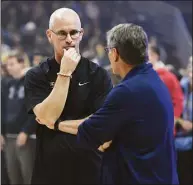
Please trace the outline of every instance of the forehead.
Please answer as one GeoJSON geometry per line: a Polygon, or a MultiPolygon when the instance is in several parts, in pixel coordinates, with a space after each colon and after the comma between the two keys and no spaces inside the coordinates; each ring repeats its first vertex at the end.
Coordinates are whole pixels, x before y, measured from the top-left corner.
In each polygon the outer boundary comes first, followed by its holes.
{"type": "Polygon", "coordinates": [[[152,49],[148,47],[148,53],[151,54],[156,54],[152,49]]]}
{"type": "Polygon", "coordinates": [[[34,55],[33,59],[34,58],[36,59],[39,58],[37,59],[41,58],[41,55],[34,55]]]}
{"type": "Polygon", "coordinates": [[[11,57],[7,59],[7,64],[9,64],[18,63],[16,58],[15,57],[11,57]]]}
{"type": "Polygon", "coordinates": [[[53,29],[58,31],[59,30],[64,30],[68,32],[69,31],[75,29],[79,30],[81,28],[80,23],[78,20],[72,17],[73,18],[67,18],[69,19],[65,18],[55,18],[53,25],[53,29]]]}

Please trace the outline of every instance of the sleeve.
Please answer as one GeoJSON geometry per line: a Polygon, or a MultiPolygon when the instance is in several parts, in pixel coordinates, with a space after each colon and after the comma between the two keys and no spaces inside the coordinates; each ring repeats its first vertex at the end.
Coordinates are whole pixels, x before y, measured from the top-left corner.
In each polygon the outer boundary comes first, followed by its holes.
{"type": "Polygon", "coordinates": [[[30,114],[29,113],[28,118],[25,125],[23,127],[21,131],[27,133],[28,135],[33,134],[35,133],[37,124],[36,125],[35,116],[34,114],[30,114]]]}
{"type": "Polygon", "coordinates": [[[1,82],[1,134],[4,135],[6,134],[5,117],[6,115],[6,97],[7,89],[5,81],[5,79],[2,79],[1,82]]]}
{"type": "Polygon", "coordinates": [[[48,89],[47,82],[45,74],[36,68],[33,68],[26,73],[24,85],[25,89],[25,101],[28,113],[34,114],[33,113],[33,108],[38,104],[42,102],[49,94],[48,89]]]}
{"type": "Polygon", "coordinates": [[[5,113],[6,115],[5,108],[5,99],[3,91],[1,91],[1,134],[4,135],[5,135],[6,131],[5,124],[5,113]]]}
{"type": "Polygon", "coordinates": [[[99,68],[95,75],[94,77],[93,75],[92,89],[93,89],[90,96],[91,97],[89,111],[91,114],[97,111],[102,105],[103,104],[106,97],[111,90],[112,90],[113,86],[111,79],[108,73],[105,69],[101,68],[99,68]]]}
{"type": "Polygon", "coordinates": [[[124,88],[119,86],[119,87],[114,88],[108,96],[103,106],[94,114],[88,119],[86,120],[79,126],[77,136],[78,143],[81,147],[88,148],[97,148],[103,143],[111,140],[123,129],[125,124],[133,112],[129,110],[132,105],[128,105],[128,97],[131,102],[131,98],[127,89],[126,94],[124,88]],[[124,100],[127,99],[126,101],[124,100]]]}

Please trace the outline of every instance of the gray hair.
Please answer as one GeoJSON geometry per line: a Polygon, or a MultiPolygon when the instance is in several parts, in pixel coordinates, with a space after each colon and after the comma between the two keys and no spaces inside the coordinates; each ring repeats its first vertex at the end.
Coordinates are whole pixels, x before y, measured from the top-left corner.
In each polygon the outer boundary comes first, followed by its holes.
{"type": "Polygon", "coordinates": [[[136,65],[147,61],[148,59],[147,49],[148,47],[148,40],[147,35],[141,26],[135,25],[136,24],[131,24],[125,23],[127,24],[120,24],[114,27],[110,30],[107,33],[107,43],[109,47],[114,47],[117,49],[120,56],[123,60],[124,62],[132,65],[136,65]]]}

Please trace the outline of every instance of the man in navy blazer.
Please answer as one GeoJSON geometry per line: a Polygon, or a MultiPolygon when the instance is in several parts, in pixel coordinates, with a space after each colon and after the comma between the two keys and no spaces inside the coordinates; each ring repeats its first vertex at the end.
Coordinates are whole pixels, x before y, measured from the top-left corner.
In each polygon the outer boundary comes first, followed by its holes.
{"type": "Polygon", "coordinates": [[[51,129],[55,128],[57,130],[73,134],[77,134],[77,141],[80,147],[91,148],[97,148],[104,143],[112,140],[111,146],[108,142],[107,144],[109,147],[104,151],[102,170],[101,184],[178,184],[178,177],[176,167],[176,154],[174,146],[174,137],[173,133],[174,121],[174,113],[170,95],[167,88],[152,67],[148,62],[147,49],[148,40],[145,31],[139,26],[132,24],[119,24],[107,32],[107,39],[108,47],[106,48],[113,72],[121,76],[122,80],[120,84],[113,88],[107,97],[102,107],[94,114],[89,117],[82,120],[78,120],[66,121],[46,126],[51,129]]]}

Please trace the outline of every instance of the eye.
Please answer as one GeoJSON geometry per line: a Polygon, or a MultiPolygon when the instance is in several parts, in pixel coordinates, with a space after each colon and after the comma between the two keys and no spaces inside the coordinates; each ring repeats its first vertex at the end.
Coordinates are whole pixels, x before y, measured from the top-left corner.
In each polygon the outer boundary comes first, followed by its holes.
{"type": "Polygon", "coordinates": [[[70,35],[75,35],[79,33],[79,31],[77,30],[72,30],[71,32],[70,30],[70,35]]]}
{"type": "Polygon", "coordinates": [[[62,31],[58,31],[57,34],[61,36],[66,36],[67,34],[65,31],[61,30],[62,31]]]}

